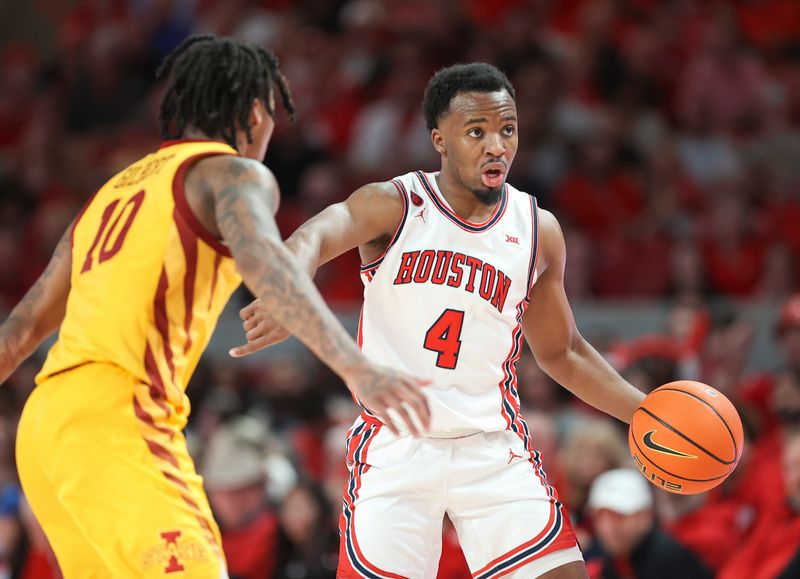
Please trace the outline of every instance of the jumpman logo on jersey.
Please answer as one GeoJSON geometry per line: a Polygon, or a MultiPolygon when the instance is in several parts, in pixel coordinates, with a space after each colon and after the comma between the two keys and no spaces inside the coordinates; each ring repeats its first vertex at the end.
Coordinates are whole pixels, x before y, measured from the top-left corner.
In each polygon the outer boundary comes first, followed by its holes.
{"type": "Polygon", "coordinates": [[[513,450],[509,448],[509,456],[508,463],[506,464],[510,464],[513,460],[515,458],[523,458],[522,456],[517,454],[513,452],[513,450]]]}
{"type": "Polygon", "coordinates": [[[426,223],[426,219],[424,214],[427,208],[428,207],[423,207],[423,209],[416,214],[414,218],[418,217],[422,219],[423,223],[426,223]]]}

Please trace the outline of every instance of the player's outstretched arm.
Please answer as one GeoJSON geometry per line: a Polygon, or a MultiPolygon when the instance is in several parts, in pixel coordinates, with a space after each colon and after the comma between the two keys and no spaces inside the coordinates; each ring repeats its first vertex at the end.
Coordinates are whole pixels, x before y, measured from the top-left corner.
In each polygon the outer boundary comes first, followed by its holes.
{"type": "Polygon", "coordinates": [[[523,327],[526,338],[540,367],[555,380],[587,403],[629,424],[634,411],[644,397],[643,393],[623,379],[579,333],[564,290],[564,276],[566,253],[562,231],[555,217],[547,211],[540,210],[540,226],[539,233],[540,253],[538,262],[540,275],[532,290],[530,304],[523,318],[523,327]]]}
{"type": "Polygon", "coordinates": [[[428,426],[430,417],[427,401],[420,388],[424,383],[406,374],[369,364],[344,328],[325,304],[309,277],[283,243],[273,217],[273,212],[278,204],[278,188],[273,176],[261,163],[239,157],[219,156],[199,162],[186,181],[187,198],[193,210],[204,223],[208,224],[208,217],[200,217],[210,203],[213,208],[213,229],[227,243],[245,283],[275,320],[298,338],[341,377],[358,399],[383,418],[391,430],[396,431],[386,412],[390,407],[398,412],[412,433],[419,433],[408,411],[416,414],[424,427],[428,426]]]}
{"type": "Polygon", "coordinates": [[[53,255],[45,270],[0,327],[0,383],[4,382],[26,358],[30,356],[42,342],[57,329],[64,317],[70,285],[71,259],[71,235],[72,225],[71,223],[55,248],[53,255]]]}
{"type": "MultiPolygon", "coordinates": [[[[403,216],[403,202],[392,183],[374,183],[359,188],[345,201],[331,205],[299,227],[286,241],[286,245],[296,258],[299,265],[313,278],[319,266],[356,247],[381,255],[403,216]]],[[[245,356],[286,339],[289,333],[273,319],[259,301],[255,301],[239,311],[248,343],[231,349],[230,354],[235,357],[245,356]]]]}

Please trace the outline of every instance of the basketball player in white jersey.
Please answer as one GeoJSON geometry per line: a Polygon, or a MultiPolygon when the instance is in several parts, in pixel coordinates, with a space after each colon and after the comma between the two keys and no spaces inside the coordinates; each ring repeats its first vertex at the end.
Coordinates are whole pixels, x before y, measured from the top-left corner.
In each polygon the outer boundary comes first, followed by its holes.
{"type": "MultiPolygon", "coordinates": [[[[538,451],[520,411],[515,365],[525,337],[542,369],[581,399],[627,423],[644,395],[622,379],[579,334],[563,288],[566,245],[554,215],[537,207],[535,199],[505,182],[517,149],[517,118],[513,87],[503,73],[486,63],[452,66],[437,73],[426,88],[423,108],[434,146],[441,156],[441,170],[436,173],[412,172],[387,182],[367,185],[308,221],[287,240],[288,247],[313,276],[318,266],[357,246],[361,254],[365,297],[357,339],[368,358],[432,381],[426,389],[432,415],[430,428],[417,437],[401,430],[397,415],[377,416],[367,407],[348,433],[347,459],[351,474],[344,495],[338,577],[426,579],[436,577],[444,514],[453,521],[473,577],[480,579],[504,577],[586,578],[586,570],[565,510],[546,478],[538,451]]],[[[242,356],[286,337],[256,301],[242,311],[249,344],[231,351],[242,356]]]]}

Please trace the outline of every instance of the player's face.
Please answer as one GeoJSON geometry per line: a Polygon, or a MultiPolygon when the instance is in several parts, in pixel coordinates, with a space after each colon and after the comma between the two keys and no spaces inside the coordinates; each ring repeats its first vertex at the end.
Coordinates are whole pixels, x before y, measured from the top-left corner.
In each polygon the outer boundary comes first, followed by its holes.
{"type": "Polygon", "coordinates": [[[431,132],[434,145],[442,155],[442,162],[463,186],[474,194],[482,202],[489,205],[499,202],[510,167],[518,148],[517,117],[515,102],[506,90],[492,92],[473,92],[459,93],[451,100],[449,110],[439,118],[439,127],[431,132]]]}

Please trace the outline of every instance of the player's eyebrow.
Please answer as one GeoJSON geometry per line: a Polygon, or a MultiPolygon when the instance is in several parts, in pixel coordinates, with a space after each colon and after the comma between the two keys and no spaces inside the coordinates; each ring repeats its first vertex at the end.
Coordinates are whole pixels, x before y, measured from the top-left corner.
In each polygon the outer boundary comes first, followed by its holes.
{"type": "MultiPolygon", "coordinates": [[[[473,117],[468,119],[461,125],[465,127],[469,125],[489,122],[486,117],[473,117]]],[[[507,113],[501,117],[501,121],[510,121],[517,122],[517,116],[513,113],[507,113]]]]}
{"type": "Polygon", "coordinates": [[[461,126],[466,126],[471,124],[475,124],[484,123],[488,120],[484,117],[472,117],[474,118],[470,118],[461,126]]]}

